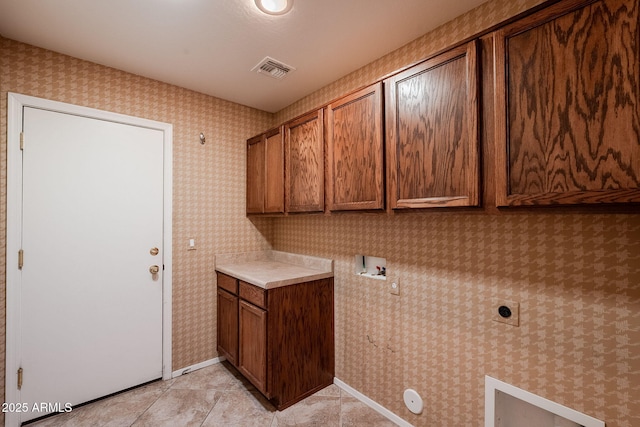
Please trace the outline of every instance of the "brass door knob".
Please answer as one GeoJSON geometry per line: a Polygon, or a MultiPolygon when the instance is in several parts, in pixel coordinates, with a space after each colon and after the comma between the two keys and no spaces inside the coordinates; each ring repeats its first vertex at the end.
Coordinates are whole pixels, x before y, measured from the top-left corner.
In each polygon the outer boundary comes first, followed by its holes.
{"type": "Polygon", "coordinates": [[[160,250],[156,247],[154,247],[150,249],[150,253],[153,257],[154,256],[158,255],[159,251],[160,250]]]}
{"type": "Polygon", "coordinates": [[[157,265],[153,265],[149,267],[149,270],[151,274],[157,274],[160,270],[159,266],[157,265]]]}

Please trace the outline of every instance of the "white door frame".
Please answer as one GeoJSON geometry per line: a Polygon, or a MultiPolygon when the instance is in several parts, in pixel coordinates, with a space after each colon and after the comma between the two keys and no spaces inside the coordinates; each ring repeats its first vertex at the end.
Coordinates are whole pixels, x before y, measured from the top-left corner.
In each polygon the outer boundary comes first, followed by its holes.
{"type": "MultiPolygon", "coordinates": [[[[7,143],[7,225],[6,248],[6,340],[5,403],[19,403],[19,393],[17,389],[17,373],[21,359],[20,330],[21,325],[20,298],[21,275],[18,266],[18,252],[21,248],[22,232],[22,156],[20,148],[20,138],[23,120],[23,107],[31,107],[153,129],[162,131],[164,136],[163,229],[164,262],[163,283],[163,314],[162,337],[163,380],[171,379],[172,373],[172,207],[172,124],[164,123],[40,98],[8,92],[7,143]]],[[[19,426],[20,414],[8,412],[5,415],[5,426],[19,426]]]]}

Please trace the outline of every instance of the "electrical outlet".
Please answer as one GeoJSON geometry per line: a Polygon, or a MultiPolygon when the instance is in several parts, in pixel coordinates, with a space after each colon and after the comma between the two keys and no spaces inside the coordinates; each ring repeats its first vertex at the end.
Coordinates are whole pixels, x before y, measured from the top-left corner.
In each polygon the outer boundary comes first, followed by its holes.
{"type": "Polygon", "coordinates": [[[394,295],[400,295],[400,288],[399,283],[396,279],[396,281],[390,282],[389,288],[389,292],[394,295]]]}
{"type": "Polygon", "coordinates": [[[519,326],[519,303],[517,302],[499,299],[494,299],[492,306],[492,319],[495,321],[508,324],[514,326],[519,326]]]}

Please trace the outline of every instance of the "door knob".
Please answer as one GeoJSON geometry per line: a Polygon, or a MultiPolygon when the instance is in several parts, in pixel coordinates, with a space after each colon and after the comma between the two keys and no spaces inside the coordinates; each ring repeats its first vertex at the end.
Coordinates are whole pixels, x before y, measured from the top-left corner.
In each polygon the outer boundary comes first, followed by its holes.
{"type": "Polygon", "coordinates": [[[149,267],[149,270],[151,274],[156,274],[158,273],[160,269],[158,265],[153,265],[149,267]]]}
{"type": "Polygon", "coordinates": [[[153,257],[154,256],[158,255],[159,251],[160,250],[156,247],[154,247],[150,249],[150,253],[153,257]]]}

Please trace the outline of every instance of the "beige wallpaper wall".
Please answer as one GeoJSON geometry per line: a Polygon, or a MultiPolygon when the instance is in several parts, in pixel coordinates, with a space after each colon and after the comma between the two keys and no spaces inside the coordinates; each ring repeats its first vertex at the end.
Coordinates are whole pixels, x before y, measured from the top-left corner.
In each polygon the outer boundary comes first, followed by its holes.
{"type": "Polygon", "coordinates": [[[484,412],[484,375],[491,376],[606,421],[608,427],[640,426],[640,215],[539,214],[489,215],[442,213],[415,213],[394,215],[348,215],[293,217],[277,220],[275,249],[335,259],[336,335],[336,377],[418,426],[480,426],[484,412]],[[354,254],[364,254],[387,258],[388,279],[400,280],[401,296],[389,294],[387,283],[354,275],[354,254]],[[495,297],[520,302],[520,327],[515,327],[491,321],[495,297]],[[418,417],[408,412],[401,401],[404,388],[415,388],[425,401],[425,412],[418,417]]]}
{"type": "MultiPolygon", "coordinates": [[[[174,370],[216,357],[215,340],[215,295],[213,257],[215,253],[268,249],[272,226],[267,220],[250,222],[245,216],[245,140],[272,125],[273,115],[212,97],[13,41],[0,37],[0,114],[2,127],[0,134],[0,225],[2,229],[0,267],[0,368],[4,374],[5,338],[5,299],[6,149],[7,92],[13,92],[172,123],[174,144],[173,227],[173,366],[174,370]],[[195,238],[197,250],[187,252],[188,238],[195,238]],[[203,147],[199,140],[200,131],[205,133],[207,142],[203,147]]],[[[0,387],[4,391],[4,375],[1,376],[0,387]]]]}
{"type": "MultiPolygon", "coordinates": [[[[416,426],[481,426],[484,418],[484,375],[489,375],[606,421],[607,427],[640,426],[640,215],[572,213],[545,210],[505,214],[433,212],[395,214],[350,214],[289,217],[275,220],[274,249],[327,257],[335,259],[336,321],[336,376],[416,426]],[[388,278],[400,280],[401,296],[390,295],[386,283],[354,275],[354,257],[357,253],[387,258],[388,278]],[[515,327],[491,321],[496,297],[520,302],[520,327],[515,327]],[[402,394],[407,387],[416,389],[426,402],[423,415],[412,415],[403,405],[402,394]]],[[[283,122],[467,38],[542,2],[535,0],[524,1],[494,0],[278,112],[276,122],[283,122]]]]}

